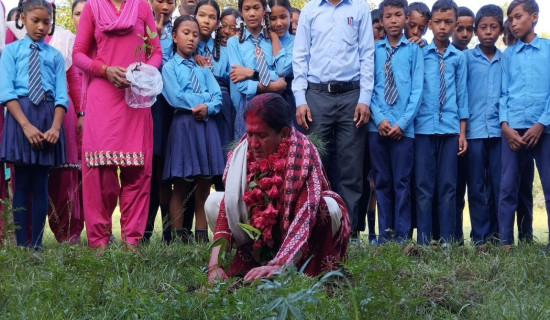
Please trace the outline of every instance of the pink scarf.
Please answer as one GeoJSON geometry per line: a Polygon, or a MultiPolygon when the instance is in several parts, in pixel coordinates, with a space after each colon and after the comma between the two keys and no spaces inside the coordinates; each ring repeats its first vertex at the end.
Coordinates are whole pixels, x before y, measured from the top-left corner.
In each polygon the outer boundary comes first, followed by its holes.
{"type": "Polygon", "coordinates": [[[91,7],[92,12],[96,22],[96,26],[103,32],[113,33],[121,35],[128,33],[133,29],[137,20],[138,12],[138,8],[141,0],[125,0],[124,7],[121,6],[120,14],[117,14],[113,4],[112,4],[110,0],[92,0],[88,2],[91,7]]]}

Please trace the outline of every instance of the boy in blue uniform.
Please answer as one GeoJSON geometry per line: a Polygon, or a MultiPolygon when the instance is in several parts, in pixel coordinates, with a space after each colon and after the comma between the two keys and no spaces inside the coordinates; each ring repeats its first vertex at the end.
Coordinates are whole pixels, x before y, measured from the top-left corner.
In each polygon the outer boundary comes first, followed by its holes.
{"type": "Polygon", "coordinates": [[[441,239],[445,245],[454,238],[456,225],[455,202],[458,156],[465,154],[467,148],[466,135],[466,121],[468,117],[466,78],[467,74],[466,61],[463,53],[450,44],[449,39],[456,25],[458,9],[453,0],[439,0],[433,6],[429,25],[434,34],[434,41],[423,48],[424,56],[424,78],[423,97],[415,122],[415,171],[417,224],[418,243],[427,245],[431,242],[432,222],[436,214],[439,219],[441,239]]]}
{"type": "Polygon", "coordinates": [[[502,161],[501,182],[498,213],[499,225],[499,236],[502,243],[508,250],[514,242],[513,234],[514,212],[518,203],[518,181],[528,163],[535,159],[539,172],[545,198],[547,214],[550,215],[550,131],[547,127],[550,123],[550,65],[547,60],[550,55],[550,40],[541,39],[533,32],[538,19],[539,8],[535,0],[514,0],[508,8],[507,13],[511,29],[518,41],[506,50],[502,58],[502,90],[499,107],[499,115],[502,132],[502,161]]]}
{"type": "MultiPolygon", "coordinates": [[[[500,183],[501,157],[501,133],[498,115],[498,109],[501,90],[501,54],[495,44],[503,30],[503,16],[502,9],[495,5],[486,5],[479,10],[475,18],[475,33],[481,43],[471,50],[465,51],[468,68],[468,103],[470,114],[466,134],[469,149],[466,155],[466,175],[471,224],[472,228],[471,237],[473,244],[482,248],[492,235],[498,233],[498,222],[495,204],[498,203],[498,195],[500,183]]],[[[457,220],[457,230],[462,231],[462,226],[458,227],[459,220],[457,220]]],[[[462,218],[462,212],[457,213],[457,218],[462,218]]],[[[457,199],[457,210],[461,209],[458,205],[460,199],[457,199]]]]}
{"type": "Polygon", "coordinates": [[[431,14],[429,9],[425,3],[419,2],[414,2],[409,4],[406,10],[406,18],[407,18],[404,30],[405,35],[409,42],[417,43],[420,47],[424,47],[427,43],[426,40],[422,39],[426,32],[428,28],[428,23],[431,18],[431,14]]]}
{"type": "Polygon", "coordinates": [[[418,109],[422,94],[423,72],[424,63],[422,50],[417,44],[408,42],[403,32],[406,19],[405,10],[407,6],[407,0],[384,0],[380,5],[383,24],[387,37],[375,44],[375,85],[371,104],[372,116],[368,126],[368,137],[374,183],[376,187],[375,192],[378,203],[379,233],[379,242],[394,240],[401,242],[407,238],[411,227],[411,213],[410,180],[412,173],[414,157],[414,117],[418,109]]]}

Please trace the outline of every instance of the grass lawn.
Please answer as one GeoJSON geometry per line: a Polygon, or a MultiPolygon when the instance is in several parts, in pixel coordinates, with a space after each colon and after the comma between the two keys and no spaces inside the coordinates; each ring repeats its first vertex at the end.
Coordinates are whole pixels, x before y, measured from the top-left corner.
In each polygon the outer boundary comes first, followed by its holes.
{"type": "MultiPolygon", "coordinates": [[[[322,281],[302,276],[295,270],[288,270],[274,282],[247,284],[235,279],[212,286],[207,285],[205,270],[209,254],[207,245],[163,245],[157,232],[151,244],[140,247],[142,257],[120,251],[120,240],[101,258],[96,258],[94,251],[83,246],[58,245],[48,229],[45,234],[44,251],[37,255],[8,244],[0,248],[0,319],[263,319],[294,311],[296,316],[308,319],[550,319],[550,260],[543,251],[547,237],[546,217],[542,210],[537,210],[535,216],[535,236],[542,242],[530,245],[521,244],[509,253],[498,247],[490,247],[487,252],[477,252],[470,246],[453,246],[444,251],[421,248],[411,256],[403,255],[401,246],[392,244],[382,247],[363,245],[350,245],[348,259],[345,263],[346,278],[334,276],[322,281]]],[[[114,218],[114,233],[118,237],[120,230],[117,212],[114,218]]],[[[469,234],[469,217],[465,215],[465,234],[469,234]]]]}

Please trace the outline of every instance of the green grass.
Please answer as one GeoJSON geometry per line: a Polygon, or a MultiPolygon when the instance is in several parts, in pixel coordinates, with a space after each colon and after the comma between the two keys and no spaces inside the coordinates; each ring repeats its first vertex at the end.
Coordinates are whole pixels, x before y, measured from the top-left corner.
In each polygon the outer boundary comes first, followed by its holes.
{"type": "MultiPolygon", "coordinates": [[[[37,255],[9,244],[0,247],[0,318],[6,319],[263,319],[276,316],[286,309],[290,318],[291,311],[306,319],[396,319],[550,319],[550,261],[543,251],[545,243],[529,245],[521,244],[509,253],[497,247],[490,247],[488,252],[477,252],[470,246],[453,246],[444,251],[421,248],[412,256],[403,255],[401,246],[392,244],[382,247],[351,245],[348,251],[349,257],[345,264],[346,279],[334,276],[324,283],[318,283],[318,279],[307,278],[292,270],[270,283],[243,284],[238,278],[209,287],[205,272],[209,254],[207,245],[163,245],[157,232],[151,244],[141,246],[142,257],[120,251],[119,245],[115,245],[101,258],[97,258],[94,251],[83,246],[59,245],[47,229],[44,242],[45,251],[37,255]]],[[[539,217],[544,214],[539,209],[536,213],[535,228],[538,239],[546,239],[545,219],[539,217]]],[[[118,223],[118,212],[114,218],[114,229],[118,223]]]]}

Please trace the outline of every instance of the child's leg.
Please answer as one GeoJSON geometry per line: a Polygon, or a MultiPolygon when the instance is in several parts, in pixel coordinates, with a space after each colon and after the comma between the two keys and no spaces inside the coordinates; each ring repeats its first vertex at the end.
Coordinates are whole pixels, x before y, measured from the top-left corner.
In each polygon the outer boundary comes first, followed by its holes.
{"type": "Polygon", "coordinates": [[[417,243],[424,245],[429,245],[431,240],[432,226],[433,195],[435,191],[436,167],[436,147],[434,141],[435,137],[428,135],[416,135],[414,143],[415,147],[414,155],[415,161],[415,190],[416,202],[417,224],[417,243]]]}
{"type": "Polygon", "coordinates": [[[32,235],[30,247],[36,249],[41,249],[45,223],[48,210],[48,181],[49,167],[34,166],[32,172],[32,235]]]}
{"type": "Polygon", "coordinates": [[[489,235],[490,229],[489,209],[487,199],[492,196],[486,183],[489,169],[489,164],[488,160],[489,156],[485,147],[485,139],[468,139],[468,151],[466,155],[468,163],[467,178],[468,199],[471,224],[471,239],[474,245],[479,245],[484,244],[489,235]]]}
{"type": "Polygon", "coordinates": [[[527,161],[520,176],[520,186],[518,198],[517,213],[518,239],[523,241],[532,242],[533,238],[533,191],[534,169],[534,161],[527,161]]]}
{"type": "Polygon", "coordinates": [[[392,188],[394,196],[394,206],[393,210],[394,218],[394,231],[396,241],[401,242],[407,239],[411,225],[411,209],[410,186],[410,178],[413,172],[414,150],[413,139],[408,137],[403,137],[399,140],[392,140],[390,147],[391,161],[391,167],[393,179],[392,188]]]}
{"type": "Polygon", "coordinates": [[[459,242],[460,246],[464,244],[463,223],[463,213],[465,205],[466,186],[467,182],[466,180],[468,167],[467,169],[468,162],[466,154],[462,156],[458,157],[457,162],[457,180],[455,201],[456,205],[456,225],[454,239],[459,242]]]}
{"type": "Polygon", "coordinates": [[[440,233],[442,241],[448,243],[455,240],[456,228],[456,188],[458,168],[458,136],[445,136],[443,137],[438,137],[439,146],[437,164],[437,174],[436,178],[437,192],[437,214],[439,218],[440,233]]]}
{"type": "Polygon", "coordinates": [[[29,222],[28,210],[30,193],[32,188],[32,171],[30,167],[25,165],[14,165],[14,175],[17,177],[14,184],[13,207],[14,224],[16,228],[15,232],[17,245],[25,247],[28,245],[27,227],[29,222]]]}
{"type": "Polygon", "coordinates": [[[394,212],[395,208],[393,199],[392,170],[391,164],[390,143],[389,139],[381,137],[378,133],[368,132],[369,152],[371,156],[371,163],[372,161],[371,171],[376,187],[375,192],[378,203],[378,210],[379,238],[380,243],[392,240],[394,230],[394,212]]]}
{"type": "MultiPolygon", "coordinates": [[[[547,217],[550,217],[550,134],[543,133],[539,141],[534,150],[537,167],[539,174],[544,195],[547,217]]],[[[550,229],[550,219],[548,222],[549,231],[550,229]]]]}
{"type": "Polygon", "coordinates": [[[150,185],[152,161],[145,161],[145,166],[127,167],[121,167],[120,172],[121,194],[120,192],[121,230],[121,235],[123,242],[138,245],[139,240],[143,237],[148,214],[150,195],[150,185]]]}
{"type": "Polygon", "coordinates": [[[171,225],[173,230],[178,230],[182,228],[183,222],[183,218],[185,209],[189,204],[188,200],[191,189],[192,183],[185,180],[181,178],[173,178],[173,184],[174,188],[171,196],[170,203],[170,215],[171,225]]]}
{"type": "Polygon", "coordinates": [[[369,200],[367,210],[368,238],[369,242],[376,240],[376,207],[377,203],[375,193],[375,187],[374,180],[370,174],[368,178],[369,192],[369,200]]]}
{"type": "Polygon", "coordinates": [[[207,224],[206,217],[204,209],[204,204],[210,192],[211,187],[212,183],[212,179],[208,179],[198,178],[197,181],[195,192],[195,229],[197,233],[200,230],[207,230],[207,224]]]}
{"type": "Polygon", "coordinates": [[[491,138],[486,140],[485,144],[486,146],[488,160],[487,161],[487,189],[486,193],[488,200],[489,222],[489,231],[487,240],[498,240],[498,205],[500,189],[501,169],[501,156],[502,152],[501,147],[503,141],[499,138],[491,138]]]}

